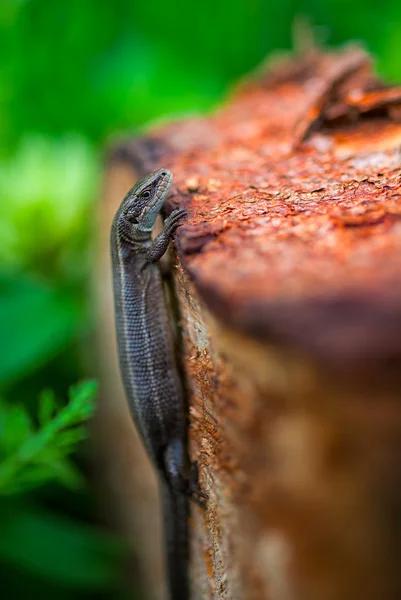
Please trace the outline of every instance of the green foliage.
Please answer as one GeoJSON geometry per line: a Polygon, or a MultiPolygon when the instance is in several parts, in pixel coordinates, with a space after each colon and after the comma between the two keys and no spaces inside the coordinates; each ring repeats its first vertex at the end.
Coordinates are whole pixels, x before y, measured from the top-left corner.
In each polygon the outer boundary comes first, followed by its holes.
{"type": "Polygon", "coordinates": [[[76,450],[77,443],[86,438],[86,430],[82,424],[93,414],[96,386],[94,382],[86,382],[70,389],[69,402],[65,407],[58,407],[52,390],[45,390],[40,396],[38,413],[39,427],[35,427],[33,420],[24,406],[20,404],[9,404],[4,401],[0,402],[0,496],[20,493],[39,486],[52,480],[56,480],[66,486],[74,489],[83,485],[82,477],[68,457],[76,450]]]}
{"type": "Polygon", "coordinates": [[[113,537],[95,529],[23,504],[6,502],[3,499],[0,503],[0,526],[2,533],[0,537],[0,560],[20,571],[30,573],[47,581],[69,587],[92,590],[103,590],[107,587],[116,586],[119,571],[118,566],[125,553],[123,546],[113,537]]]}
{"type": "Polygon", "coordinates": [[[82,303],[74,290],[66,290],[52,286],[40,279],[18,275],[0,273],[0,329],[2,333],[0,340],[0,387],[10,383],[36,369],[70,342],[76,334],[83,315],[82,303]]]}
{"type": "Polygon", "coordinates": [[[71,279],[84,276],[89,268],[88,253],[88,237],[92,230],[91,209],[98,177],[96,159],[92,148],[82,136],[66,135],[56,142],[36,134],[22,138],[17,152],[0,162],[0,263],[3,268],[33,270],[58,278],[62,276],[71,279]]]}
{"type": "Polygon", "coordinates": [[[0,537],[0,564],[11,567],[46,582],[83,590],[106,589],[111,586],[116,588],[121,561],[125,553],[121,543],[109,535],[94,528],[35,507],[21,499],[34,489],[56,482],[72,490],[82,489],[85,481],[71,458],[76,451],[78,444],[87,437],[87,430],[84,424],[93,415],[97,385],[94,381],[87,381],[70,388],[69,401],[66,405],[58,404],[52,390],[44,390],[40,396],[36,419],[32,418],[26,406],[0,400],[0,526],[2,533],[0,537]],[[17,500],[10,502],[11,496],[17,500]]]}
{"type": "Polygon", "coordinates": [[[5,564],[63,586],[96,589],[116,584],[119,564],[123,555],[123,547],[114,538],[95,529],[33,507],[18,500],[22,494],[53,481],[72,489],[82,488],[84,482],[83,477],[70,459],[80,442],[87,437],[87,431],[83,424],[93,415],[96,383],[88,380],[70,389],[68,405],[58,406],[52,390],[46,390],[40,395],[37,425],[24,405],[0,401],[0,498],[0,526],[2,533],[0,537],[0,560],[5,564]],[[9,496],[17,497],[17,503],[6,500],[9,496]]]}
{"type": "Polygon", "coordinates": [[[304,15],[316,29],[316,33],[325,43],[338,44],[351,39],[362,40],[378,57],[381,71],[392,77],[400,77],[400,34],[401,6],[398,0],[388,0],[384,5],[371,0],[256,0],[249,2],[242,0],[205,0],[194,7],[184,0],[176,0],[168,5],[163,1],[133,2],[118,0],[112,3],[89,0],[85,3],[75,0],[62,4],[39,0],[24,2],[3,0],[0,18],[0,29],[3,51],[0,55],[0,68],[4,84],[0,93],[0,135],[13,147],[24,131],[60,136],[68,131],[80,132],[94,141],[103,140],[108,134],[138,126],[155,117],[210,108],[219,100],[233,80],[254,67],[270,52],[291,47],[292,28],[295,16],[304,15]]]}

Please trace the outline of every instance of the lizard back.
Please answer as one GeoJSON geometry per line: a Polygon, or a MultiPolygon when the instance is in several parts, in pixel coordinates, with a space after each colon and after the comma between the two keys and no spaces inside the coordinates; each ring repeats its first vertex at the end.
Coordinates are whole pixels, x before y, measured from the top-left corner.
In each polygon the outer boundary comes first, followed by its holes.
{"type": "Polygon", "coordinates": [[[129,249],[120,247],[112,234],[112,246],[114,269],[115,314],[120,365],[128,401],[133,417],[151,457],[159,464],[161,451],[172,438],[185,436],[184,405],[182,389],[175,361],[175,352],[162,280],[158,264],[146,262],[146,249],[129,249]],[[123,252],[125,257],[117,258],[123,252]]]}

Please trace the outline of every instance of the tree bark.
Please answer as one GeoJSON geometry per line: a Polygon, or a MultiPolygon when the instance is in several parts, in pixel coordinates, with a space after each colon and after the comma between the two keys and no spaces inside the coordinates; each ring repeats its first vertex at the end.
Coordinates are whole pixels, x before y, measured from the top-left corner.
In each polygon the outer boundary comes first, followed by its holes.
{"type": "MultiPolygon", "coordinates": [[[[298,600],[395,600],[401,596],[401,480],[401,123],[401,88],[384,86],[372,72],[369,57],[356,47],[349,47],[338,53],[311,52],[301,57],[281,60],[244,82],[223,109],[211,117],[177,122],[152,131],[147,137],[117,144],[110,154],[110,173],[125,165],[139,175],[164,166],[174,173],[174,186],[168,202],[167,213],[180,204],[188,210],[188,218],[176,233],[173,274],[180,311],[183,363],[188,389],[191,458],[198,460],[201,487],[208,495],[206,510],[194,505],[191,518],[191,574],[194,599],[298,600]]],[[[100,426],[116,448],[105,472],[122,473],[122,446],[133,444],[125,407],[116,419],[124,422],[125,432],[109,427],[110,402],[104,402],[100,426]]],[[[121,522],[134,519],[139,507],[123,501],[114,509],[121,522]]],[[[129,461],[119,483],[122,490],[131,488],[135,474],[129,461]]],[[[113,213],[124,193],[113,196],[113,213]]],[[[106,307],[106,320],[112,320],[111,306],[106,307]]],[[[138,548],[150,547],[142,539],[138,548]]]]}

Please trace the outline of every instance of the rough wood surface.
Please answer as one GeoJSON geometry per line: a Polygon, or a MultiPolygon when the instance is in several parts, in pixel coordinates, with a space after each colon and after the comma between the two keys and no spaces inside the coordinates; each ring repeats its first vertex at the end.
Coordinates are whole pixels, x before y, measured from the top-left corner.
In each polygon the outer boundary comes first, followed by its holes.
{"type": "Polygon", "coordinates": [[[284,60],[253,76],[236,91],[227,106],[209,118],[174,123],[152,132],[149,136],[117,145],[111,154],[112,164],[133,166],[138,174],[163,166],[172,169],[175,183],[168,210],[180,204],[187,208],[188,220],[177,232],[175,282],[180,305],[185,367],[189,387],[191,455],[199,460],[201,484],[209,495],[207,511],[192,507],[192,569],[194,598],[293,600],[395,599],[400,597],[401,435],[401,89],[386,87],[373,75],[370,59],[358,48],[350,47],[338,53],[311,53],[300,58],[284,60]]]}

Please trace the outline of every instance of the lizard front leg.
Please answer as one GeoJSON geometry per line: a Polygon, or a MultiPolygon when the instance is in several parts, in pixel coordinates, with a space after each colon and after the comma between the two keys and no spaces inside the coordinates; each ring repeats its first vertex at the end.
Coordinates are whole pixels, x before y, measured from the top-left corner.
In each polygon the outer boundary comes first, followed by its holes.
{"type": "Polygon", "coordinates": [[[165,221],[163,230],[157,235],[149,249],[147,255],[147,260],[150,262],[157,262],[165,253],[173,236],[181,221],[186,214],[186,210],[183,208],[178,208],[173,211],[165,221]]]}

